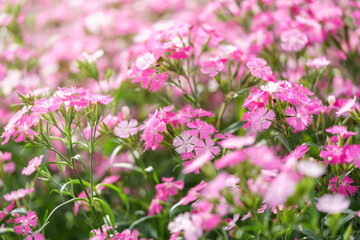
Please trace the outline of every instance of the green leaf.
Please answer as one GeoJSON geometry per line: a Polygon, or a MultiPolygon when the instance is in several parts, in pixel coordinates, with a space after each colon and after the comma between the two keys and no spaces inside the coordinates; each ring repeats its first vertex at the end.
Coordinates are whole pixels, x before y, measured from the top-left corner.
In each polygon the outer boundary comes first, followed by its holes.
{"type": "Polygon", "coordinates": [[[53,214],[57,210],[61,207],[69,203],[77,201],[84,201],[88,202],[88,200],[84,198],[74,198],[72,199],[71,199],[61,204],[60,204],[52,210],[46,219],[43,225],[39,229],[34,232],[35,233],[39,233],[44,229],[46,225],[50,223],[49,220],[50,218],[53,214]]]}
{"type": "Polygon", "coordinates": [[[68,165],[68,163],[64,162],[47,162],[42,165],[41,166],[38,171],[34,178],[33,182],[31,183],[34,185],[36,180],[41,172],[46,166],[51,164],[64,165],[68,165]]]}
{"type": "Polygon", "coordinates": [[[298,231],[303,234],[307,236],[311,239],[316,240],[320,240],[322,239],[318,236],[311,230],[307,228],[300,225],[299,226],[295,226],[294,230],[298,231]]]}
{"type": "Polygon", "coordinates": [[[163,215],[152,215],[150,216],[146,216],[139,219],[131,224],[129,228],[131,230],[133,230],[136,225],[142,222],[152,218],[158,218],[162,216],[163,215]]]}
{"type": "Polygon", "coordinates": [[[100,186],[104,186],[111,189],[115,191],[119,194],[120,197],[123,201],[126,207],[126,214],[127,216],[130,208],[129,201],[126,194],[119,188],[111,184],[101,183],[99,184],[97,184],[95,188],[98,188],[100,186]]]}
{"type": "Polygon", "coordinates": [[[97,201],[104,207],[110,218],[111,224],[113,228],[114,233],[115,235],[115,229],[116,227],[115,222],[115,218],[111,210],[111,209],[108,204],[104,201],[98,198],[94,197],[94,201],[97,201]]]}
{"type": "MultiPolygon", "coordinates": [[[[71,180],[62,185],[61,190],[60,188],[60,192],[61,196],[62,196],[65,189],[69,184],[79,184],[81,185],[80,181],[77,179],[73,179],[75,180],[71,180]]],[[[86,181],[82,180],[82,183],[86,186],[91,188],[91,184],[86,181]]]]}

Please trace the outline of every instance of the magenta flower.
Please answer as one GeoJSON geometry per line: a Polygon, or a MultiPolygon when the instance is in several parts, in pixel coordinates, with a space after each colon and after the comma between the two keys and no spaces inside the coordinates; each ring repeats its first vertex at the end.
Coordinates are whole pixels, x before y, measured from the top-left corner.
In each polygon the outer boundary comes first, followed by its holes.
{"type": "Polygon", "coordinates": [[[164,73],[160,73],[156,74],[156,70],[150,68],[141,72],[141,76],[140,76],[133,81],[134,83],[141,82],[142,87],[146,89],[148,88],[153,92],[157,91],[159,88],[165,85],[165,83],[169,77],[168,74],[164,73]]]}
{"type": "Polygon", "coordinates": [[[191,50],[192,52],[192,47],[190,46],[185,47],[181,47],[173,46],[175,47],[169,50],[173,50],[172,54],[168,57],[170,58],[179,60],[180,59],[185,59],[189,57],[191,50]]]}
{"type": "Polygon", "coordinates": [[[268,64],[267,63],[264,59],[260,58],[253,58],[247,63],[247,67],[249,68],[252,75],[256,77],[266,81],[270,80],[272,76],[272,72],[270,67],[266,65],[268,64]]]}
{"type": "Polygon", "coordinates": [[[308,41],[307,35],[301,32],[300,30],[296,29],[292,29],[282,33],[280,37],[281,41],[281,46],[285,51],[290,52],[297,52],[303,49],[307,43],[308,41]]]}
{"type": "Polygon", "coordinates": [[[28,235],[25,240],[43,240],[45,239],[43,235],[44,234],[38,233],[33,234],[35,235],[28,235]]]}
{"type": "Polygon", "coordinates": [[[39,157],[36,157],[31,160],[30,161],[27,167],[26,167],[22,170],[22,174],[25,175],[29,176],[30,175],[36,170],[36,168],[40,166],[43,159],[44,155],[40,155],[39,157]]]}
{"type": "Polygon", "coordinates": [[[114,134],[119,137],[122,138],[128,138],[133,135],[135,135],[138,131],[138,127],[136,127],[138,123],[138,121],[134,119],[130,119],[132,120],[124,120],[119,123],[117,127],[114,128],[114,134]]]}
{"type": "Polygon", "coordinates": [[[329,181],[330,189],[333,193],[337,193],[336,192],[345,196],[349,197],[348,193],[352,196],[356,193],[358,186],[355,186],[349,185],[354,182],[350,177],[346,176],[338,182],[338,180],[337,176],[335,176],[329,181]]]}
{"type": "Polygon", "coordinates": [[[11,201],[11,202],[4,210],[0,212],[0,221],[8,214],[14,209],[15,205],[15,201],[11,201]]]}
{"type": "Polygon", "coordinates": [[[29,211],[27,215],[28,216],[22,216],[15,219],[15,224],[21,224],[19,225],[14,227],[14,229],[15,233],[20,234],[26,235],[30,233],[31,227],[36,227],[38,218],[35,212],[31,211],[29,211]]]}
{"type": "Polygon", "coordinates": [[[192,129],[187,131],[190,132],[188,133],[195,137],[198,137],[198,134],[200,139],[204,139],[209,137],[217,131],[212,125],[208,124],[205,122],[198,119],[195,120],[195,121],[187,123],[187,126],[192,129]]]}
{"type": "Polygon", "coordinates": [[[202,73],[211,76],[209,77],[214,77],[220,72],[224,70],[227,59],[221,59],[218,57],[214,57],[216,58],[211,58],[211,59],[202,63],[201,62],[201,67],[200,69],[202,73]]]}
{"type": "Polygon", "coordinates": [[[226,155],[225,155],[215,162],[214,164],[216,168],[221,169],[227,167],[232,167],[243,161],[245,161],[247,157],[246,153],[245,153],[241,151],[235,151],[226,155]]]}
{"type": "Polygon", "coordinates": [[[252,129],[256,131],[261,131],[266,129],[270,127],[272,123],[272,122],[275,118],[275,114],[273,110],[271,110],[267,111],[267,109],[263,107],[253,112],[250,112],[250,115],[248,120],[252,129]]]}
{"type": "Polygon", "coordinates": [[[348,209],[350,205],[350,200],[348,199],[344,196],[340,194],[333,194],[335,195],[326,194],[321,197],[316,205],[317,209],[322,212],[330,214],[335,214],[340,213],[348,209]]]}
{"type": "Polygon", "coordinates": [[[6,137],[5,138],[5,140],[1,143],[3,144],[7,143],[9,141],[10,137],[14,135],[16,131],[16,128],[19,123],[20,119],[31,109],[31,106],[24,106],[24,107],[13,115],[6,126],[4,128],[4,132],[1,137],[2,138],[6,137]]]}
{"type": "Polygon", "coordinates": [[[158,118],[158,111],[156,111],[151,117],[150,119],[146,120],[145,124],[141,125],[140,128],[141,130],[144,129],[144,131],[141,137],[145,142],[145,147],[144,151],[151,147],[154,149],[158,146],[159,143],[163,140],[163,136],[161,134],[166,128],[166,124],[162,120],[158,118]]]}
{"type": "Polygon", "coordinates": [[[26,189],[19,189],[15,191],[13,191],[9,193],[4,195],[4,199],[9,202],[14,201],[15,201],[22,198],[31,193],[34,192],[34,188],[29,188],[31,189],[24,188],[26,189]]]}
{"type": "Polygon", "coordinates": [[[309,126],[312,120],[312,118],[308,111],[305,108],[301,107],[297,107],[297,111],[296,111],[291,107],[289,107],[284,111],[285,115],[289,116],[291,116],[285,119],[285,120],[290,126],[294,128],[294,133],[299,132],[307,128],[307,126],[309,126]]]}
{"type": "Polygon", "coordinates": [[[242,137],[230,137],[227,139],[223,140],[217,143],[221,146],[221,147],[231,149],[237,149],[245,147],[243,146],[248,146],[253,144],[255,142],[256,138],[255,136],[246,136],[242,137]]]}
{"type": "Polygon", "coordinates": [[[182,154],[190,152],[194,149],[195,145],[196,140],[197,142],[197,137],[192,136],[188,131],[185,131],[180,134],[180,137],[175,137],[173,141],[173,144],[177,153],[182,154]]]}

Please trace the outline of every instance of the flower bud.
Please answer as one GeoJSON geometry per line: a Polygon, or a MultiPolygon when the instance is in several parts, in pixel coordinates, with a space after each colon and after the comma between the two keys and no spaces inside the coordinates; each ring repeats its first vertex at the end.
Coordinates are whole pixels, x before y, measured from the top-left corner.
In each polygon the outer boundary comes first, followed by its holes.
{"type": "Polygon", "coordinates": [[[329,95],[327,99],[328,102],[330,107],[332,107],[334,104],[336,100],[336,99],[334,95],[329,95]]]}

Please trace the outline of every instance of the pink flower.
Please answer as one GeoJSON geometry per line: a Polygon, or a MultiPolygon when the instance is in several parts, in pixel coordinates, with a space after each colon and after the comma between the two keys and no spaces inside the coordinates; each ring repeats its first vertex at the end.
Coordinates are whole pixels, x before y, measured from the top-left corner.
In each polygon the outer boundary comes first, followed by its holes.
{"type": "Polygon", "coordinates": [[[302,33],[300,30],[296,29],[292,29],[282,33],[280,37],[281,41],[281,46],[285,51],[290,52],[297,52],[304,48],[308,41],[306,34],[302,33]]]}
{"type": "Polygon", "coordinates": [[[252,75],[258,78],[262,79],[266,81],[270,80],[272,76],[272,72],[270,67],[266,65],[268,64],[267,63],[264,59],[260,58],[253,58],[247,63],[247,67],[249,68],[252,75]]]}
{"type": "Polygon", "coordinates": [[[115,127],[114,130],[115,135],[121,138],[127,138],[131,136],[136,134],[138,132],[138,128],[136,127],[138,123],[137,120],[133,119],[129,120],[125,120],[121,121],[118,125],[118,127],[115,127]]]}
{"type": "Polygon", "coordinates": [[[327,132],[334,134],[337,134],[342,137],[347,138],[350,136],[353,136],[357,134],[358,133],[354,132],[347,131],[347,127],[345,126],[333,126],[333,127],[326,129],[326,133],[327,132]]]}
{"type": "Polygon", "coordinates": [[[173,50],[173,53],[168,57],[170,58],[179,60],[180,59],[185,59],[189,57],[191,50],[192,52],[192,47],[190,46],[185,47],[181,47],[173,46],[175,47],[169,50],[173,50]]]}
{"type": "Polygon", "coordinates": [[[153,199],[149,207],[149,210],[148,215],[150,216],[155,214],[159,214],[161,211],[163,207],[161,206],[160,201],[160,200],[156,198],[154,199],[153,199]]]}
{"type": "Polygon", "coordinates": [[[31,227],[36,227],[38,218],[35,212],[31,211],[29,211],[27,215],[28,216],[22,216],[15,219],[15,224],[21,224],[19,225],[14,227],[14,229],[15,233],[20,234],[26,235],[30,233],[31,227]]]}
{"type": "Polygon", "coordinates": [[[214,57],[216,58],[211,58],[211,59],[202,63],[201,62],[201,67],[200,69],[202,73],[211,76],[209,77],[214,77],[220,72],[224,70],[227,59],[221,59],[218,57],[214,57]]]}
{"type": "Polygon", "coordinates": [[[352,196],[356,193],[358,186],[355,186],[349,185],[354,182],[350,177],[346,176],[343,178],[338,183],[338,179],[337,176],[335,176],[329,181],[330,189],[333,193],[337,193],[336,192],[345,196],[349,197],[348,193],[352,196]]]}
{"type": "Polygon", "coordinates": [[[4,195],[4,199],[9,202],[20,199],[33,192],[34,192],[34,188],[29,188],[31,189],[24,188],[26,189],[19,189],[15,191],[10,192],[10,193],[4,195]]]}
{"type": "Polygon", "coordinates": [[[188,131],[185,131],[180,134],[180,137],[175,137],[173,141],[173,145],[177,148],[174,150],[180,154],[182,154],[190,152],[194,149],[195,145],[196,140],[197,142],[197,137],[192,136],[188,131]]]}
{"type": "Polygon", "coordinates": [[[301,107],[297,107],[297,111],[296,111],[291,107],[289,107],[284,111],[285,115],[289,116],[291,116],[285,119],[285,120],[290,126],[294,128],[294,132],[299,132],[307,128],[307,126],[309,126],[312,120],[312,118],[308,111],[305,108],[301,107]]]}
{"type": "Polygon", "coordinates": [[[156,62],[154,54],[153,54],[149,52],[137,58],[136,63],[136,67],[141,70],[145,70],[147,69],[156,62]]]}
{"type": "Polygon", "coordinates": [[[144,129],[144,131],[141,137],[145,142],[145,147],[144,151],[151,147],[154,149],[158,146],[159,143],[163,140],[163,136],[160,134],[166,129],[166,125],[159,117],[157,109],[156,112],[152,115],[150,119],[146,120],[145,124],[143,124],[140,128],[140,129],[144,129]]]}
{"type": "Polygon", "coordinates": [[[215,144],[215,142],[209,138],[205,138],[204,140],[200,140],[200,139],[196,141],[195,146],[195,150],[196,156],[200,156],[206,153],[206,152],[210,152],[211,153],[215,156],[216,156],[220,153],[220,149],[218,146],[214,146],[215,144]]]}
{"type": "Polygon", "coordinates": [[[232,167],[243,161],[245,161],[247,157],[246,153],[245,153],[241,151],[236,151],[225,155],[215,162],[214,164],[216,168],[221,169],[227,167],[232,167]]]}
{"type": "Polygon", "coordinates": [[[208,151],[206,152],[200,156],[197,156],[197,158],[193,160],[188,161],[183,170],[184,175],[185,174],[188,174],[192,172],[198,172],[200,167],[201,167],[206,163],[210,161],[213,157],[212,153],[208,151]]]}
{"type": "Polygon", "coordinates": [[[314,161],[305,160],[301,160],[303,161],[298,162],[297,167],[298,171],[303,175],[308,176],[313,178],[317,178],[321,176],[325,173],[325,167],[322,165],[314,161]]]}
{"type": "Polygon", "coordinates": [[[162,201],[167,201],[169,196],[173,196],[177,194],[179,188],[179,190],[182,190],[184,187],[184,181],[182,180],[174,181],[173,183],[174,178],[173,177],[167,178],[162,178],[162,179],[164,183],[158,184],[157,184],[155,188],[157,191],[156,198],[162,201]]]}
{"type": "Polygon", "coordinates": [[[27,167],[26,167],[22,170],[22,174],[25,175],[29,176],[30,175],[36,170],[36,168],[40,166],[43,159],[44,155],[40,155],[39,157],[36,157],[31,160],[30,161],[27,167]]]}
{"type": "Polygon", "coordinates": [[[198,134],[200,139],[204,139],[209,137],[217,131],[212,125],[208,124],[205,122],[198,119],[195,119],[197,120],[187,123],[187,126],[193,130],[188,130],[189,134],[190,134],[195,137],[198,137],[198,134]]]}
{"type": "Polygon", "coordinates": [[[221,147],[231,149],[237,149],[245,147],[243,146],[248,146],[253,144],[255,142],[256,138],[255,136],[246,136],[242,137],[231,137],[227,139],[223,140],[217,143],[221,146],[221,147]]]}
{"type": "Polygon", "coordinates": [[[322,212],[330,214],[335,214],[340,213],[348,209],[350,205],[350,200],[348,199],[344,196],[340,194],[336,194],[332,195],[328,194],[326,194],[321,197],[316,205],[317,209],[322,212]]]}
{"type": "Polygon", "coordinates": [[[16,132],[16,128],[20,119],[31,109],[31,106],[24,106],[24,107],[13,115],[6,126],[5,125],[4,130],[5,130],[1,137],[2,138],[6,137],[5,138],[5,140],[1,143],[3,144],[7,143],[12,135],[16,132]]]}
{"type": "Polygon", "coordinates": [[[160,73],[156,74],[156,70],[150,68],[141,72],[141,76],[140,76],[133,81],[134,83],[141,82],[142,87],[145,89],[149,88],[151,90],[150,91],[154,92],[164,85],[169,76],[165,73],[160,73]]]}
{"type": "Polygon", "coordinates": [[[25,240],[43,240],[45,239],[43,235],[44,234],[38,233],[33,234],[35,235],[28,235],[25,240]]]}
{"type": "Polygon", "coordinates": [[[250,112],[249,121],[249,123],[253,130],[257,131],[261,131],[266,129],[270,127],[272,123],[272,122],[275,118],[275,114],[273,110],[266,111],[268,110],[264,107],[252,112],[250,112]]]}
{"type": "Polygon", "coordinates": [[[14,209],[15,205],[15,201],[11,201],[11,203],[1,212],[0,213],[0,221],[4,219],[4,217],[8,214],[14,209]]]}
{"type": "Polygon", "coordinates": [[[296,185],[296,181],[294,177],[290,174],[286,173],[281,173],[272,181],[264,196],[264,202],[273,205],[277,205],[285,203],[288,197],[289,197],[295,193],[296,185]]]}
{"type": "Polygon", "coordinates": [[[33,108],[32,106],[32,111],[37,113],[40,114],[44,114],[50,111],[53,112],[57,110],[61,106],[62,102],[60,98],[56,98],[56,97],[54,98],[46,99],[42,99],[35,101],[33,108]]]}

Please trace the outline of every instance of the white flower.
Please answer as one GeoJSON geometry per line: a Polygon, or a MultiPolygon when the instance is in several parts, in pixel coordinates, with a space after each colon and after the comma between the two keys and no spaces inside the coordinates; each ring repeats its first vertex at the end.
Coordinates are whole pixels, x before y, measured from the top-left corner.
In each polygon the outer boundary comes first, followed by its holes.
{"type": "Polygon", "coordinates": [[[136,127],[138,123],[138,121],[134,119],[130,119],[132,120],[125,120],[120,122],[118,127],[115,127],[114,131],[115,135],[116,135],[121,138],[127,138],[131,136],[129,135],[133,135],[137,133],[138,132],[138,128],[136,127]]]}
{"type": "Polygon", "coordinates": [[[307,176],[314,178],[320,177],[321,176],[325,173],[325,169],[324,166],[320,165],[320,164],[313,161],[305,160],[301,161],[300,161],[297,166],[299,172],[304,175],[307,176]]]}
{"type": "Polygon", "coordinates": [[[344,196],[340,194],[336,194],[332,195],[330,194],[326,194],[321,197],[316,205],[318,210],[325,213],[334,214],[340,213],[348,209],[350,205],[350,200],[348,199],[344,196]]]}
{"type": "Polygon", "coordinates": [[[146,70],[148,68],[153,64],[155,63],[155,55],[149,52],[137,58],[136,63],[136,67],[142,70],[146,70]]]}

